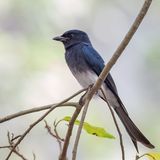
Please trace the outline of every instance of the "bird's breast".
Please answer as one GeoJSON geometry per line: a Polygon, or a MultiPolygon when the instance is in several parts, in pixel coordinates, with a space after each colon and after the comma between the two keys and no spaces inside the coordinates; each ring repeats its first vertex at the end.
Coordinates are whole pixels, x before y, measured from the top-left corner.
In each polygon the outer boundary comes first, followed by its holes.
{"type": "Polygon", "coordinates": [[[94,72],[88,70],[83,72],[79,72],[77,71],[76,73],[76,70],[73,74],[82,87],[86,88],[90,85],[94,84],[96,81],[98,77],[94,72]]]}
{"type": "Polygon", "coordinates": [[[95,83],[98,77],[95,72],[91,70],[91,69],[88,65],[83,54],[83,53],[79,52],[82,50],[80,49],[78,50],[74,49],[72,50],[68,50],[70,51],[66,52],[65,57],[67,64],[69,67],[72,73],[77,80],[80,84],[81,86],[86,88],[87,87],[90,85],[95,83]]]}
{"type": "Polygon", "coordinates": [[[79,49],[71,49],[65,53],[65,58],[68,66],[73,73],[73,69],[74,70],[81,72],[85,72],[86,70],[87,68],[88,70],[88,64],[87,64],[83,55],[83,53],[81,53],[81,49],[77,50],[79,49]]]}

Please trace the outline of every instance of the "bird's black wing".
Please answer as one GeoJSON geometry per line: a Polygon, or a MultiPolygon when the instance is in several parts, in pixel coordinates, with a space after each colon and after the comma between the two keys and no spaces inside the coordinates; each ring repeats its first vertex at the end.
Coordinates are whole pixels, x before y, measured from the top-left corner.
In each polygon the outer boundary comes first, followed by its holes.
{"type": "MultiPolygon", "coordinates": [[[[115,111],[121,120],[125,127],[138,153],[138,150],[137,141],[141,142],[141,143],[150,148],[154,148],[154,144],[153,146],[149,141],[136,126],[132,120],[130,118],[125,107],[122,102],[119,96],[118,95],[116,87],[114,82],[110,74],[108,74],[108,75],[104,82],[105,82],[106,86],[110,89],[119,103],[120,106],[114,107],[115,111]]],[[[84,57],[86,61],[86,62],[91,69],[99,76],[104,67],[104,62],[102,58],[98,53],[96,50],[95,51],[91,45],[83,45],[82,50],[84,57]]]]}
{"type": "Polygon", "coordinates": [[[104,62],[102,58],[97,52],[91,45],[83,44],[82,47],[82,53],[86,62],[93,71],[99,76],[104,67],[104,62]]]}
{"type": "MultiPolygon", "coordinates": [[[[84,57],[86,61],[86,62],[93,71],[99,76],[105,65],[104,66],[104,62],[102,58],[96,50],[90,45],[85,44],[84,46],[83,44],[82,50],[84,57]]],[[[128,113],[119,96],[117,90],[116,86],[112,77],[110,73],[109,73],[105,80],[104,81],[104,82],[106,85],[112,92],[116,98],[120,105],[126,113],[127,115],[128,113]]]]}

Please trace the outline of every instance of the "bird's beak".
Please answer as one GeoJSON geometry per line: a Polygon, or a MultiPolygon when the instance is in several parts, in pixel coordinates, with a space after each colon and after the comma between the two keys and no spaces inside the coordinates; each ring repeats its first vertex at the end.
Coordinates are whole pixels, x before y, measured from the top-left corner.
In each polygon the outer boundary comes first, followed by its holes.
{"type": "Polygon", "coordinates": [[[60,41],[60,42],[64,42],[69,39],[66,37],[60,36],[56,36],[58,37],[54,37],[53,40],[60,41]]]}

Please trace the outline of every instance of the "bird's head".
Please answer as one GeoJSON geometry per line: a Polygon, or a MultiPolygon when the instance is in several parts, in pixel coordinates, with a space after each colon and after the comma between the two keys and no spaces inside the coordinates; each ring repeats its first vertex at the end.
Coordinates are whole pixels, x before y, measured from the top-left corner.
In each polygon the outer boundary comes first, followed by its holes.
{"type": "Polygon", "coordinates": [[[67,48],[75,44],[82,43],[80,42],[90,43],[90,41],[87,34],[85,32],[78,30],[70,30],[68,31],[67,31],[63,34],[60,36],[54,37],[53,40],[59,41],[63,43],[65,47],[66,48],[67,48]]]}

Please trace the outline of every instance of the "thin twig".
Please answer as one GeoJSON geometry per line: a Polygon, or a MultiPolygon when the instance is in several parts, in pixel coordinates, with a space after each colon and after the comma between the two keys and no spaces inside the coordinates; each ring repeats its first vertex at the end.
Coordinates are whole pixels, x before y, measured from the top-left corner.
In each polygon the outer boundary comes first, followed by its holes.
{"type": "Polygon", "coordinates": [[[121,151],[122,155],[122,160],[125,160],[125,154],[123,142],[122,133],[121,132],[117,121],[113,110],[109,102],[108,101],[106,96],[102,88],[100,89],[104,98],[104,100],[107,104],[111,113],[112,117],[114,122],[119,136],[120,142],[121,151]]]}
{"type": "Polygon", "coordinates": [[[57,122],[58,123],[54,122],[54,131],[55,133],[52,132],[51,128],[48,124],[46,120],[44,120],[45,124],[45,127],[50,135],[55,138],[56,138],[57,141],[59,145],[60,152],[61,154],[62,148],[62,141],[63,143],[64,139],[62,139],[59,135],[57,131],[57,124],[59,124],[59,122],[63,121],[61,120],[57,122]]]}
{"type": "Polygon", "coordinates": [[[27,160],[28,159],[24,157],[21,153],[16,150],[13,150],[13,152],[17,155],[23,160],[27,160]]]}
{"type": "MultiPolygon", "coordinates": [[[[14,134],[11,134],[11,136],[9,131],[7,134],[7,135],[9,146],[4,146],[0,147],[1,148],[9,148],[7,149],[12,150],[13,146],[14,146],[14,142],[13,141],[17,139],[19,136],[14,137],[14,134]]],[[[18,148],[16,150],[16,147],[13,151],[15,154],[23,160],[27,160],[27,158],[23,157],[25,156],[21,154],[18,148]]]]}
{"type": "Polygon", "coordinates": [[[83,89],[79,91],[68,98],[67,98],[64,100],[60,102],[56,105],[53,106],[44,114],[33,123],[29,126],[29,127],[21,136],[15,144],[12,149],[9,153],[5,160],[8,160],[10,157],[15,148],[18,146],[28,133],[40,122],[51,112],[56,108],[59,106],[60,106],[66,102],[70,100],[81,93],[87,89],[83,89]]]}
{"type": "Polygon", "coordinates": [[[63,121],[61,120],[60,119],[57,123],[55,120],[53,126],[54,124],[54,131],[57,137],[58,137],[57,141],[59,145],[60,153],[61,155],[62,149],[62,142],[64,142],[64,139],[61,138],[58,133],[57,128],[58,124],[63,121]]]}
{"type": "Polygon", "coordinates": [[[54,127],[54,131],[57,137],[62,141],[64,141],[64,138],[61,138],[58,133],[57,129],[57,125],[58,126],[60,122],[65,121],[63,119],[59,120],[56,122],[55,120],[53,125],[54,127]]]}
{"type": "MultiPolygon", "coordinates": [[[[0,118],[0,123],[2,123],[12,119],[17,118],[24,115],[32,113],[41,111],[49,109],[52,107],[58,105],[56,104],[48,104],[50,105],[39,106],[41,107],[36,107],[29,109],[18,112],[4,117],[5,118],[0,118]]],[[[56,107],[69,106],[74,106],[75,108],[76,104],[75,102],[67,102],[61,105],[62,106],[58,106],[56,107]]]]}
{"type": "Polygon", "coordinates": [[[62,152],[59,157],[59,160],[67,160],[67,156],[66,153],[67,155],[67,150],[69,145],[70,137],[71,137],[74,124],[74,123],[78,116],[82,108],[84,103],[83,104],[82,100],[83,102],[82,97],[84,98],[84,95],[86,95],[86,92],[80,99],[80,101],[77,106],[75,112],[74,112],[72,117],[69,123],[67,132],[64,143],[63,147],[62,152]]]}
{"type": "MultiPolygon", "coordinates": [[[[34,107],[30,109],[25,110],[9,115],[5,116],[4,118],[0,118],[0,123],[1,123],[11,120],[15,118],[19,118],[18,117],[26,115],[32,113],[41,111],[49,109],[52,107],[58,105],[56,104],[48,104],[50,105],[46,105],[38,107],[34,107]]],[[[71,106],[75,107],[76,105],[76,103],[74,102],[67,102],[63,104],[60,105],[62,106],[56,106],[58,107],[67,106],[71,106]]]]}
{"type": "Polygon", "coordinates": [[[13,133],[12,136],[11,141],[15,141],[17,139],[21,137],[21,135],[16,136],[14,137],[13,133]]]}
{"type": "MultiPolygon", "coordinates": [[[[55,138],[61,141],[64,141],[64,139],[63,139],[59,136],[57,130],[56,133],[58,134],[54,134],[51,129],[51,128],[48,124],[46,120],[44,120],[45,124],[45,127],[50,135],[55,138]]],[[[54,124],[54,132],[55,130],[55,122],[54,124]]]]}
{"type": "MultiPolygon", "coordinates": [[[[27,160],[23,155],[16,150],[14,150],[13,153],[14,153],[18,156],[23,160],[27,160]]],[[[11,150],[12,148],[12,146],[0,146],[0,149],[7,149],[11,150]]]]}
{"type": "Polygon", "coordinates": [[[0,146],[0,149],[4,149],[12,147],[9,145],[5,145],[7,146],[0,146]]]}
{"type": "Polygon", "coordinates": [[[80,137],[83,125],[87,112],[89,104],[90,101],[92,97],[89,97],[88,95],[90,92],[90,87],[87,94],[86,92],[85,98],[84,96],[85,102],[84,107],[80,122],[77,133],[73,149],[72,154],[72,160],[76,160],[77,150],[80,137]]]}

